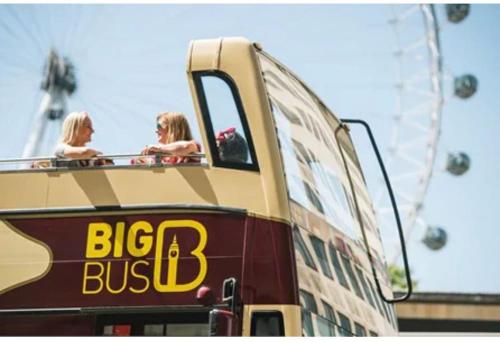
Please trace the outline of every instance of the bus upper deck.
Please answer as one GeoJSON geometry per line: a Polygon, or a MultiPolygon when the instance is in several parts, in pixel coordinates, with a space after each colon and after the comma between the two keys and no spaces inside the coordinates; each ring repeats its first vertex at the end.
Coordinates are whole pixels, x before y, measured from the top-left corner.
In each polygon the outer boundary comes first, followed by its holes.
{"type": "Polygon", "coordinates": [[[241,37],[193,41],[189,47],[187,71],[206,162],[170,165],[97,166],[88,168],[52,167],[41,169],[0,171],[0,272],[0,334],[85,335],[194,335],[207,333],[233,335],[372,335],[395,334],[397,326],[393,308],[382,300],[377,290],[389,291],[389,283],[378,229],[360,164],[346,128],[299,79],[256,45],[241,37]],[[247,161],[222,161],[217,150],[217,132],[233,126],[245,139],[249,151],[247,161]],[[232,295],[227,295],[228,279],[232,279],[232,295]],[[371,271],[374,266],[380,278],[375,279],[371,271]]]}

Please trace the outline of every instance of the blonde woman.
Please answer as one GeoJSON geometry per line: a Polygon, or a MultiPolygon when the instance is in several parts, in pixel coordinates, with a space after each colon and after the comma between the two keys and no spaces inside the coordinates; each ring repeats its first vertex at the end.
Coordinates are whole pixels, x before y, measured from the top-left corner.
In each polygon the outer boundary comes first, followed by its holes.
{"type": "MultiPolygon", "coordinates": [[[[158,115],[156,119],[156,131],[158,143],[153,145],[146,146],[141,152],[144,155],[150,155],[160,153],[169,153],[175,156],[166,156],[162,158],[162,163],[173,164],[192,162],[199,162],[199,158],[187,156],[190,154],[200,152],[200,145],[193,140],[189,124],[184,114],[176,112],[166,112],[158,115]]],[[[134,160],[138,163],[147,163],[141,158],[134,160]]]]}
{"type": "Polygon", "coordinates": [[[88,113],[84,111],[79,112],[71,112],[65,119],[62,126],[62,131],[59,143],[55,149],[55,154],[57,158],[79,159],[74,161],[69,162],[67,166],[89,166],[91,163],[87,159],[95,157],[103,153],[100,152],[85,145],[91,141],[91,137],[94,131],[90,117],[88,113]]]}

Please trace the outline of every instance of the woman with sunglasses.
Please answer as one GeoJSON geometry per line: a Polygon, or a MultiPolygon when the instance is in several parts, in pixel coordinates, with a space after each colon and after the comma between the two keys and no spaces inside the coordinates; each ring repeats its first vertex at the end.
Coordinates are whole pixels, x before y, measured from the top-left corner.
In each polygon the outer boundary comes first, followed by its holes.
{"type": "MultiPolygon", "coordinates": [[[[200,145],[193,140],[189,124],[184,114],[176,112],[166,112],[158,115],[156,120],[157,124],[156,135],[157,133],[158,144],[150,145],[146,146],[140,153],[144,155],[152,155],[162,153],[172,154],[172,156],[165,156],[161,158],[162,163],[169,164],[175,164],[200,161],[199,157],[190,157],[189,154],[200,152],[200,145]]],[[[143,158],[137,158],[134,163],[142,164],[147,163],[143,158]]]]}
{"type": "MultiPolygon", "coordinates": [[[[57,158],[72,159],[76,159],[71,161],[63,161],[59,162],[58,166],[79,166],[81,167],[94,165],[94,163],[91,159],[103,153],[85,145],[91,141],[91,137],[94,132],[91,119],[88,113],[84,111],[80,112],[73,112],[67,115],[62,126],[62,131],[59,143],[55,149],[55,154],[57,158]]],[[[106,164],[106,162],[95,163],[95,165],[99,165],[106,164]]]]}

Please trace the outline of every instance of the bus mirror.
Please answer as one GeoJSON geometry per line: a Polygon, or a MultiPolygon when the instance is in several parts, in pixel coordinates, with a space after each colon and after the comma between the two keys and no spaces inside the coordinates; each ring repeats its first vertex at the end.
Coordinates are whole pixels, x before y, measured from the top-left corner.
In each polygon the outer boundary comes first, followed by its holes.
{"type": "Polygon", "coordinates": [[[237,282],[235,278],[228,278],[224,280],[222,290],[222,302],[228,305],[232,313],[235,313],[237,302],[237,282]]]}
{"type": "Polygon", "coordinates": [[[231,312],[226,310],[216,309],[212,309],[209,313],[209,336],[235,336],[235,328],[236,324],[235,319],[236,316],[231,312]]]}
{"type": "Polygon", "coordinates": [[[341,119],[342,124],[337,129],[335,132],[336,137],[349,181],[355,204],[358,220],[360,224],[364,242],[370,262],[378,293],[385,302],[390,303],[400,302],[409,298],[412,292],[412,283],[409,268],[405,242],[403,231],[399,214],[393,191],[383,162],[376,143],[368,123],[362,120],[356,119],[341,119]],[[402,296],[394,298],[387,298],[384,293],[381,286],[374,262],[367,239],[362,217],[356,197],[355,191],[348,167],[346,162],[342,146],[337,136],[338,132],[348,127],[344,124],[360,124],[365,128],[379,164],[389,195],[398,230],[404,266],[407,290],[402,296]]]}

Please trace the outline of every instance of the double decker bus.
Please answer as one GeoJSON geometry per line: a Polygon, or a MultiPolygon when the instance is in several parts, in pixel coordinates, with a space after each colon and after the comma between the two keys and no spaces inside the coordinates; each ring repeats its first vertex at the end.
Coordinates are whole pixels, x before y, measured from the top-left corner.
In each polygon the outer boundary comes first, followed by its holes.
{"type": "Polygon", "coordinates": [[[390,288],[380,235],[363,175],[348,129],[299,78],[255,44],[242,37],[191,41],[187,61],[187,74],[201,135],[202,152],[200,163],[136,165],[119,164],[78,168],[48,160],[45,168],[30,168],[0,171],[0,335],[33,335],[204,336],[210,335],[243,336],[372,336],[397,334],[397,323],[393,306],[385,297],[390,288]],[[218,133],[229,127],[243,138],[247,159],[224,159],[219,152],[218,133]]]}

